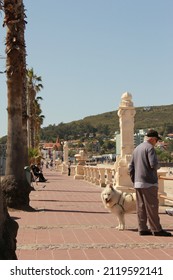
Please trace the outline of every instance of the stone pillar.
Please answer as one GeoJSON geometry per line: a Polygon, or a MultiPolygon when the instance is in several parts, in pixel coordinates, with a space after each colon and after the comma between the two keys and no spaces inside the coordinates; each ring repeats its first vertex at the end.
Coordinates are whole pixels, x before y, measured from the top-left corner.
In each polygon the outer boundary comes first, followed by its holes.
{"type": "Polygon", "coordinates": [[[78,163],[77,164],[76,169],[75,167],[75,172],[74,179],[84,179],[84,168],[85,162],[87,158],[87,156],[84,150],[80,150],[79,154],[76,154],[75,157],[78,163]]]}
{"type": "Polygon", "coordinates": [[[121,101],[118,112],[120,129],[120,155],[115,163],[115,168],[116,172],[115,179],[116,180],[115,185],[117,189],[121,189],[122,191],[126,190],[130,187],[132,187],[132,183],[130,177],[128,173],[128,166],[130,162],[131,156],[134,149],[134,123],[135,109],[133,105],[132,99],[132,95],[130,93],[126,92],[121,96],[121,101]]]}
{"type": "Polygon", "coordinates": [[[65,141],[63,147],[63,159],[62,170],[62,174],[66,174],[68,170],[68,143],[69,142],[65,141]]]}
{"type": "Polygon", "coordinates": [[[68,164],[68,143],[69,142],[65,141],[63,147],[63,159],[64,163],[68,164]]]}

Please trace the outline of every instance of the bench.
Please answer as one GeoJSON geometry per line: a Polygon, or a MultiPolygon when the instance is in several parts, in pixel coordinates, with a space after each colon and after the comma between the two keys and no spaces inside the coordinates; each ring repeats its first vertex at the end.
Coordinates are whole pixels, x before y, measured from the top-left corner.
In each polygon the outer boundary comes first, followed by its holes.
{"type": "Polygon", "coordinates": [[[26,178],[29,184],[33,187],[34,187],[33,184],[35,181],[36,185],[38,185],[38,181],[37,183],[38,177],[34,175],[33,171],[29,166],[25,166],[24,169],[26,173],[26,178]]]}

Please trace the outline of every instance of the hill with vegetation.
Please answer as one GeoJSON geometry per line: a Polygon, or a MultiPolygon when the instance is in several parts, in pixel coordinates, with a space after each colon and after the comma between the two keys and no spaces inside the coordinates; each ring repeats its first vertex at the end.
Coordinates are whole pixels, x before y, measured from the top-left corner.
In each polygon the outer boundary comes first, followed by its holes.
{"type": "MultiPolygon", "coordinates": [[[[42,128],[41,133],[41,139],[44,141],[55,141],[57,137],[64,140],[79,139],[83,137],[90,137],[93,135],[103,135],[109,137],[113,137],[116,131],[119,131],[119,122],[118,111],[113,111],[95,115],[86,117],[80,120],[67,123],[61,123],[57,125],[53,124],[46,127],[42,128]]],[[[153,128],[157,130],[160,134],[164,136],[169,133],[173,133],[173,104],[169,105],[159,106],[137,107],[135,108],[136,112],[135,119],[135,133],[140,129],[144,129],[153,128]]]]}

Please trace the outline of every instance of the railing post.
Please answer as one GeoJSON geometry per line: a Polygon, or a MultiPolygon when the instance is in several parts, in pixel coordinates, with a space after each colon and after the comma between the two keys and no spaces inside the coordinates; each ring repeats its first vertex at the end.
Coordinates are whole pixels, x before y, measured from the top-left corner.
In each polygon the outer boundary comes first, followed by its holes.
{"type": "Polygon", "coordinates": [[[105,181],[105,168],[101,167],[99,169],[99,183],[100,187],[105,187],[106,186],[105,181]]]}
{"type": "Polygon", "coordinates": [[[158,186],[159,190],[158,188],[159,196],[159,205],[165,205],[165,199],[167,198],[165,198],[167,195],[164,189],[164,183],[165,185],[166,176],[169,180],[169,177],[165,175],[167,175],[167,171],[159,171],[158,169],[158,186]]]}
{"type": "Polygon", "coordinates": [[[105,175],[106,179],[105,177],[105,183],[106,185],[112,183],[112,172],[111,168],[105,168],[105,175]]]}

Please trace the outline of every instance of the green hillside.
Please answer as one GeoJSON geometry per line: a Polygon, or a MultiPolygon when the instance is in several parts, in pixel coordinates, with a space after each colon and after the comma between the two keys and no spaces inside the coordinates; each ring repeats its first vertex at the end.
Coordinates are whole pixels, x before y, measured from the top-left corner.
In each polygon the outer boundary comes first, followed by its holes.
{"type": "MultiPolygon", "coordinates": [[[[47,141],[54,141],[58,135],[62,139],[77,139],[84,136],[84,135],[93,133],[96,134],[101,134],[109,136],[114,135],[115,131],[119,131],[119,118],[117,114],[118,111],[111,111],[113,112],[108,112],[96,115],[86,117],[83,119],[77,121],[73,121],[69,123],[61,123],[57,125],[50,125],[42,129],[41,135],[41,139],[47,141]]],[[[173,104],[169,105],[159,106],[137,107],[135,108],[136,112],[135,119],[135,130],[153,128],[158,130],[161,135],[165,135],[169,133],[173,132],[173,104]]]]}

